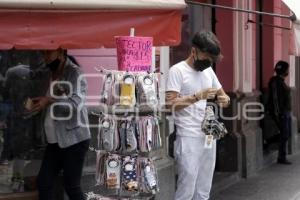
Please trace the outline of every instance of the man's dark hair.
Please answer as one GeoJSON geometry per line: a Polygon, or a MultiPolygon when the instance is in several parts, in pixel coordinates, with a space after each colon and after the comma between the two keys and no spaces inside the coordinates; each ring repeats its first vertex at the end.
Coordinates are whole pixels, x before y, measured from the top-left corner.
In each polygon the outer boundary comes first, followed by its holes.
{"type": "Polygon", "coordinates": [[[275,69],[274,69],[277,75],[282,75],[286,74],[289,68],[289,64],[285,61],[280,60],[280,61],[277,62],[275,66],[275,69]]]}
{"type": "Polygon", "coordinates": [[[214,61],[217,61],[222,57],[221,52],[220,42],[219,41],[215,35],[215,34],[210,31],[204,30],[205,31],[198,32],[195,34],[192,40],[192,45],[198,49],[202,52],[207,53],[211,55],[214,61]]]}

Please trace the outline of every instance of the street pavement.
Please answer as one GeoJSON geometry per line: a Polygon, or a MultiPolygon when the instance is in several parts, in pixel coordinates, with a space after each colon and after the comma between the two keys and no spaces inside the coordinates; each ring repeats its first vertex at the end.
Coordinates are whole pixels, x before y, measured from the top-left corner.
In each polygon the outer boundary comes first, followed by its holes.
{"type": "Polygon", "coordinates": [[[244,179],[224,190],[214,196],[209,200],[300,200],[300,153],[288,157],[291,162],[292,160],[293,165],[284,165],[274,164],[267,168],[262,170],[256,175],[247,179],[244,179]]]}

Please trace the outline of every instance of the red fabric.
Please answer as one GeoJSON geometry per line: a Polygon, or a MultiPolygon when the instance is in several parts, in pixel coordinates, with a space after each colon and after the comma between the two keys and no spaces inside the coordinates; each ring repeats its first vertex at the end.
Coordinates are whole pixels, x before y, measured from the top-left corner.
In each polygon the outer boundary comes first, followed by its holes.
{"type": "Polygon", "coordinates": [[[179,45],[181,38],[181,10],[122,10],[115,11],[109,10],[85,11],[75,10],[71,11],[61,10],[53,10],[49,11],[41,10],[0,10],[0,49],[8,49],[12,48],[23,49],[55,49],[59,47],[70,49],[112,47],[116,46],[114,36],[129,35],[129,31],[131,27],[135,27],[135,35],[140,36],[149,36],[154,38],[154,45],[157,46],[169,45],[167,46],[179,45]]]}

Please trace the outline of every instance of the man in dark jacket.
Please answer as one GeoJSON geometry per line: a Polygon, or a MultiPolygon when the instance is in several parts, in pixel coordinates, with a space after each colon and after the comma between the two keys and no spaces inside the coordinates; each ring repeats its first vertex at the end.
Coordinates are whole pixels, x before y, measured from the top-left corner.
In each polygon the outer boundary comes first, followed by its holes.
{"type": "Polygon", "coordinates": [[[289,64],[284,61],[280,61],[276,63],[275,69],[276,75],[271,78],[268,85],[269,89],[268,109],[271,115],[275,121],[280,131],[279,142],[278,158],[277,162],[280,164],[292,164],[286,159],[286,155],[287,143],[289,138],[291,134],[291,92],[290,87],[286,85],[285,80],[289,73],[289,64]]]}

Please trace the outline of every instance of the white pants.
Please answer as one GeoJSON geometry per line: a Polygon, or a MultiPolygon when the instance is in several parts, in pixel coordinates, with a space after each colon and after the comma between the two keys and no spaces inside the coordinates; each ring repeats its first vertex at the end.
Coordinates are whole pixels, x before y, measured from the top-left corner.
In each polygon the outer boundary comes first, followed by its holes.
{"type": "Polygon", "coordinates": [[[205,137],[198,138],[190,137],[185,137],[177,136],[175,143],[175,157],[177,164],[178,171],[178,175],[177,188],[175,196],[175,200],[208,200],[212,183],[213,175],[215,167],[216,153],[216,142],[215,140],[212,149],[205,149],[204,146],[205,141],[205,137]]]}

